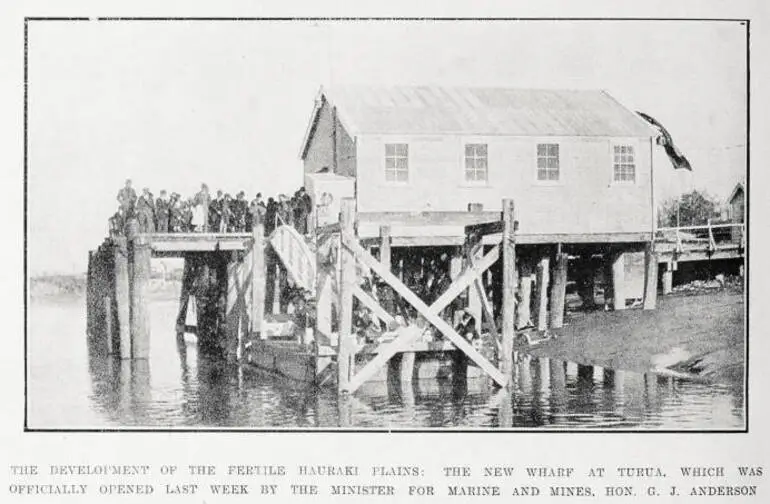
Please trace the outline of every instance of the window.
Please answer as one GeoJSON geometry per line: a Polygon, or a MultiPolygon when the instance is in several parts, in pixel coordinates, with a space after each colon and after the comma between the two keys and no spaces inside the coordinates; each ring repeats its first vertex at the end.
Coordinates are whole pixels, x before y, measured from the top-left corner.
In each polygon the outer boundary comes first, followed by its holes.
{"type": "Polygon", "coordinates": [[[408,144],[398,143],[400,144],[385,144],[385,179],[389,182],[408,182],[408,144]]]}
{"type": "Polygon", "coordinates": [[[465,182],[487,182],[488,178],[488,167],[487,144],[465,144],[465,182]]]}
{"type": "Polygon", "coordinates": [[[559,144],[537,144],[537,180],[542,181],[558,181],[560,177],[559,168],[559,144]]]}
{"type": "Polygon", "coordinates": [[[635,169],[634,150],[633,146],[623,145],[617,145],[613,147],[613,178],[614,182],[635,182],[635,169]]]}

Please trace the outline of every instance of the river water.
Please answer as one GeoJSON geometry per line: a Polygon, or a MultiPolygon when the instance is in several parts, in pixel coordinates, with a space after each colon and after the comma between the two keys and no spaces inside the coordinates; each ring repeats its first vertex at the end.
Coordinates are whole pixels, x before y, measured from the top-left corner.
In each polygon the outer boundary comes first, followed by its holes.
{"type": "Polygon", "coordinates": [[[90,356],[86,343],[84,299],[32,301],[29,308],[28,356],[28,427],[33,428],[77,429],[135,427],[174,428],[339,428],[412,429],[441,428],[470,429],[504,428],[551,429],[598,429],[735,430],[744,429],[744,391],[724,386],[577,365],[548,359],[524,358],[517,366],[513,396],[496,390],[484,380],[471,381],[462,391],[447,381],[421,380],[403,388],[397,383],[370,382],[364,385],[352,398],[340,404],[333,390],[318,390],[289,383],[279,377],[251,368],[237,368],[197,353],[194,337],[178,345],[174,332],[176,302],[170,299],[151,303],[151,359],[135,362],[90,356]]]}

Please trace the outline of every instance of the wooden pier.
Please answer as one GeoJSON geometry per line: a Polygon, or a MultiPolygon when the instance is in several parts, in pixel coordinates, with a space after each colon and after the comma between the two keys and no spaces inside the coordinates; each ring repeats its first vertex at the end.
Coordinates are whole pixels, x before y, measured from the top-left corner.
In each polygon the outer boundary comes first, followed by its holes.
{"type": "MultiPolygon", "coordinates": [[[[395,372],[402,384],[427,376],[475,377],[484,374],[500,387],[509,386],[514,367],[513,350],[516,331],[531,325],[541,334],[563,326],[569,263],[584,264],[599,251],[602,259],[595,267],[606,271],[605,297],[616,311],[626,309],[625,253],[645,251],[644,309],[655,309],[660,265],[663,293],[671,292],[671,277],[678,263],[690,261],[743,258],[745,246],[742,225],[719,225],[683,228],[663,228],[644,237],[627,237],[633,241],[549,243],[518,234],[513,200],[503,199],[502,211],[434,212],[424,214],[376,215],[355,212],[355,199],[342,199],[339,222],[314,228],[308,238],[283,225],[265,237],[263,224],[257,222],[252,233],[136,233],[136,223],[129,221],[126,235],[107,238],[98,249],[89,253],[88,284],[88,334],[94,349],[126,359],[147,359],[150,351],[150,330],[148,288],[151,257],[183,257],[184,271],[176,327],[177,334],[194,331],[201,347],[235,362],[249,362],[299,380],[318,384],[335,383],[341,394],[353,393],[366,382],[395,372]],[[451,284],[430,306],[404,283],[403,265],[393,262],[393,248],[414,245],[396,228],[403,226],[442,226],[463,232],[423,238],[431,246],[451,247],[451,284]],[[362,288],[364,274],[374,275],[413,308],[425,327],[432,326],[444,339],[430,342],[413,323],[392,329],[378,342],[363,344],[356,338],[353,325],[354,303],[359,303],[390,328],[399,325],[375,294],[362,288]],[[276,330],[276,313],[284,303],[280,292],[290,284],[300,287],[314,299],[313,327],[298,327],[293,336],[276,330]],[[469,341],[445,318],[448,306],[461,306],[475,317],[476,328],[492,342],[493,352],[483,351],[469,341]],[[358,236],[360,225],[378,225],[378,237],[358,236]],[[193,327],[186,324],[188,309],[194,299],[198,319],[193,327]]],[[[593,270],[580,288],[592,292],[593,270]]]]}

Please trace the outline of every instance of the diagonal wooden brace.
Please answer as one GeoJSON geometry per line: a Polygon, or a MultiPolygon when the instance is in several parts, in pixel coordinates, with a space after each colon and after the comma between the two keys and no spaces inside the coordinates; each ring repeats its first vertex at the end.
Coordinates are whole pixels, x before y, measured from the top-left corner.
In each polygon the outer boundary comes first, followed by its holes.
{"type": "MultiPolygon", "coordinates": [[[[343,243],[356,257],[360,261],[381,277],[385,281],[433,325],[489,375],[501,386],[506,386],[508,379],[501,372],[462,337],[446,322],[437,314],[445,307],[458,295],[473,282],[475,278],[497,260],[499,256],[499,248],[495,247],[476,266],[466,269],[437,301],[430,307],[426,304],[394,275],[359,244],[355,238],[347,233],[343,233],[342,238],[343,243]]],[[[358,376],[350,383],[359,384],[358,376]]],[[[359,374],[366,370],[366,365],[359,374]]]]}

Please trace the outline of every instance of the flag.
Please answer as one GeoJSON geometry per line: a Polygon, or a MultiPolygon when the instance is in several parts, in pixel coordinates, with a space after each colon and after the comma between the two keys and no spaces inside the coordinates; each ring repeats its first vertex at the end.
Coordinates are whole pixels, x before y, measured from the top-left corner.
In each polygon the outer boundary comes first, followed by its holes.
{"type": "Polygon", "coordinates": [[[687,159],[674,143],[672,138],[668,131],[656,120],[652,117],[642,112],[637,112],[641,117],[656,128],[660,132],[660,136],[658,138],[658,144],[662,145],[665,151],[672,163],[674,169],[684,169],[692,171],[692,167],[687,159]]]}

